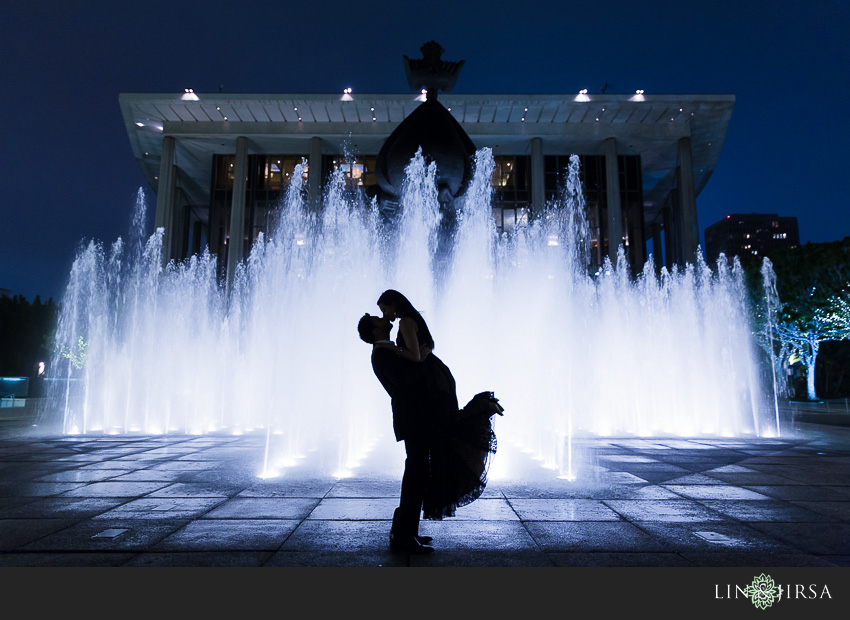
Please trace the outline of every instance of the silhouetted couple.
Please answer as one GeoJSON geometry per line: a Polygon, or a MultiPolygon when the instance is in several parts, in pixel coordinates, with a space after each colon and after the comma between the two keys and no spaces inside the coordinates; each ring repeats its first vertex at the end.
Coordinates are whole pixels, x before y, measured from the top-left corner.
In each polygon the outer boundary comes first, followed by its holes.
{"type": "Polygon", "coordinates": [[[504,411],[491,392],[478,393],[462,410],[458,406],[454,377],[448,367],[433,353],[434,341],[424,319],[405,296],[394,290],[386,290],[377,300],[382,316],[363,315],[357,327],[362,340],[373,345],[371,361],[374,373],[391,398],[393,426],[396,441],[404,441],[406,456],[399,506],[394,512],[389,544],[393,550],[428,554],[435,549],[426,545],[433,539],[419,534],[420,513],[427,519],[437,520],[455,515],[456,508],[470,503],[479,497],[486,486],[490,457],[496,450],[496,439],[490,416],[504,411]],[[390,333],[395,319],[399,320],[396,342],[391,342],[390,333]]]}

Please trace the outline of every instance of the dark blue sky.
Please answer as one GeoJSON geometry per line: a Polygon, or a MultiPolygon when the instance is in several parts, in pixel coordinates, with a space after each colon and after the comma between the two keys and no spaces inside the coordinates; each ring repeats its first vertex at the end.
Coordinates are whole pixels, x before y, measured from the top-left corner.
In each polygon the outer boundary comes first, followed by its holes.
{"type": "Polygon", "coordinates": [[[850,234],[850,212],[845,185],[849,168],[848,133],[850,3],[843,1],[735,1],[477,2],[301,2],[244,0],[240,2],[161,0],[67,2],[28,0],[0,8],[0,109],[3,127],[0,154],[0,286],[27,297],[60,298],[78,243],[93,238],[109,243],[127,232],[135,193],[145,183],[132,154],[117,101],[119,92],[180,92],[189,86],[197,92],[270,93],[337,93],[349,86],[362,93],[407,93],[401,55],[418,57],[420,44],[434,38],[445,48],[445,60],[466,60],[455,93],[574,93],[584,87],[595,93],[607,82],[609,95],[643,89],[649,94],[735,94],[736,106],[716,171],[697,200],[701,230],[731,212],[766,212],[798,217],[802,242],[834,241],[850,234]]]}

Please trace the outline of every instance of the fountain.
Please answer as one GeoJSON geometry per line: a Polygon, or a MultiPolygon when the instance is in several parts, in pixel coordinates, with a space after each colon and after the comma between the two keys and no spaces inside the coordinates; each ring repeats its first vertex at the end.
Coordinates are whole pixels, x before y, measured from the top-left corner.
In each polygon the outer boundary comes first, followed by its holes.
{"type": "Polygon", "coordinates": [[[656,273],[652,257],[635,279],[622,251],[615,266],[608,260],[598,274],[588,273],[588,238],[577,156],[572,157],[559,198],[514,233],[499,235],[491,218],[493,154],[486,148],[477,150],[468,190],[456,202],[457,219],[448,260],[435,258],[441,218],[434,166],[418,152],[409,163],[396,221],[382,219],[377,203],[347,189],[340,169],[331,176],[320,211],[306,205],[300,169],[277,212],[275,227],[257,241],[228,292],[218,279],[214,257],[207,252],[161,267],[162,228],[149,235],[144,231],[145,195],[139,190],[132,234],[107,248],[94,240],[81,248],[72,266],[56,334],[57,351],[51,364],[51,390],[40,424],[69,434],[260,433],[266,437],[260,475],[271,476],[308,461],[326,474],[349,476],[381,437],[391,442],[390,403],[369,368],[370,349],[357,338],[355,324],[364,311],[375,312],[377,296],[386,288],[400,289],[415,303],[431,326],[438,353],[454,371],[461,403],[482,390],[494,390],[507,412],[497,421],[500,445],[514,443],[566,479],[582,474],[575,442],[586,437],[628,437],[775,436],[778,431],[759,380],[741,266],[722,257],[713,271],[698,255],[695,264],[656,273]]]}

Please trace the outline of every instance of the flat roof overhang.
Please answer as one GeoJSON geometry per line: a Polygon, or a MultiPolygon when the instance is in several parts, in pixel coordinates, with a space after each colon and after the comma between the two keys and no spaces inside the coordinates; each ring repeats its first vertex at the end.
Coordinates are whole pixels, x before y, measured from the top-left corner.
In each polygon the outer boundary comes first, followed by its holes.
{"type": "MultiPolygon", "coordinates": [[[[530,155],[530,138],[542,137],[544,154],[604,154],[605,139],[616,137],[618,154],[642,156],[645,223],[660,222],[662,208],[675,183],[679,138],[690,137],[696,194],[702,190],[714,170],[723,146],[735,101],[734,95],[554,95],[514,94],[462,95],[444,94],[438,100],[450,110],[478,148],[491,147],[495,155],[530,155]]],[[[324,152],[377,154],[388,134],[422,102],[421,95],[357,94],[342,96],[334,94],[193,94],[198,100],[186,100],[186,94],[121,93],[119,101],[133,152],[149,185],[157,190],[163,135],[176,138],[175,162],[178,168],[178,183],[193,204],[208,204],[213,154],[234,154],[236,137],[247,136],[251,152],[309,155],[311,137],[321,138],[324,152]]]]}

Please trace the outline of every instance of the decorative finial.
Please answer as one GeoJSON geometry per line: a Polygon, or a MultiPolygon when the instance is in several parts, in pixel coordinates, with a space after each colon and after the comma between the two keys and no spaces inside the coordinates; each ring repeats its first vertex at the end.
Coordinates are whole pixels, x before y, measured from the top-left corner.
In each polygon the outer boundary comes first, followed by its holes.
{"type": "Polygon", "coordinates": [[[423,55],[422,59],[411,59],[406,56],[403,57],[408,84],[414,92],[424,88],[427,92],[427,100],[436,100],[438,91],[449,92],[454,87],[465,60],[454,62],[440,60],[444,50],[437,42],[432,40],[424,44],[420,49],[423,55]]]}

